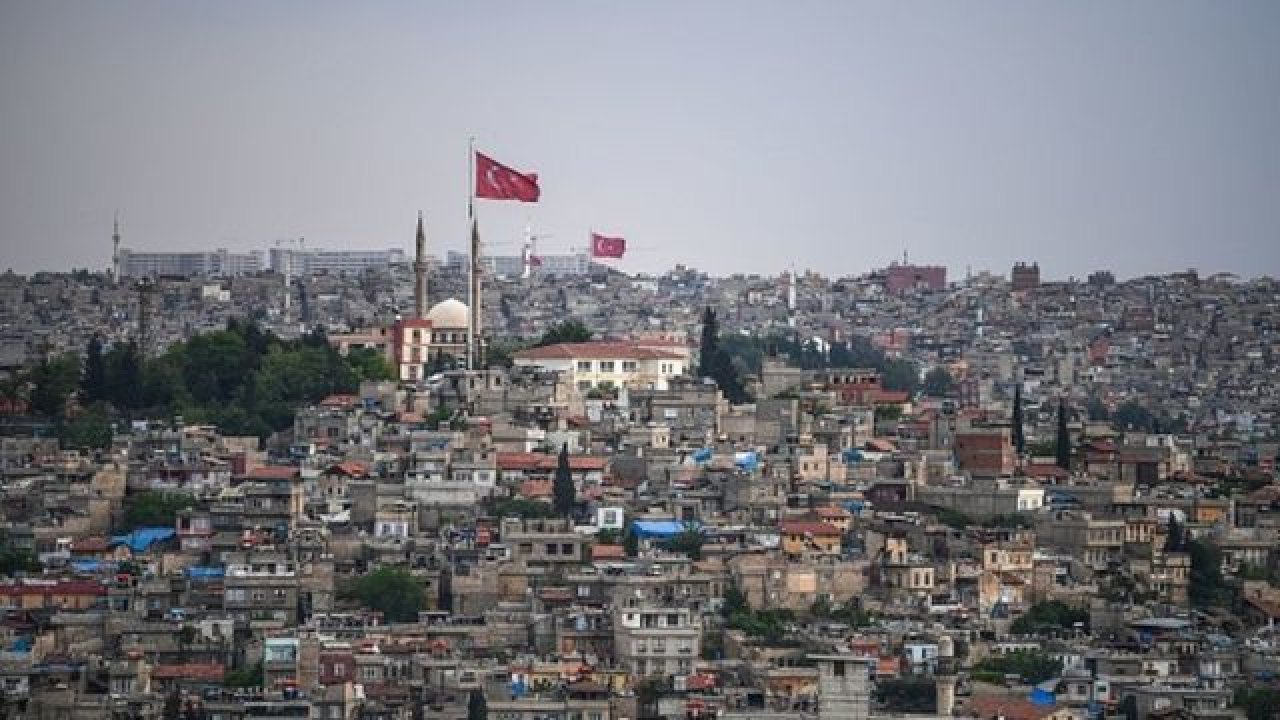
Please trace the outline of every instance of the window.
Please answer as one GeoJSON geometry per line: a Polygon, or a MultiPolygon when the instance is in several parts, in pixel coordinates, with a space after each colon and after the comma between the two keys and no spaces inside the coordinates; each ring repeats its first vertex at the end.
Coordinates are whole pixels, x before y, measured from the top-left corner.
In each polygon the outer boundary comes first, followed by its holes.
{"type": "Polygon", "coordinates": [[[592,361],[577,361],[577,370],[580,372],[590,372],[592,369],[592,361]]]}
{"type": "Polygon", "coordinates": [[[834,676],[839,677],[845,677],[845,663],[842,661],[837,661],[834,663],[833,670],[834,676]]]}
{"type": "Polygon", "coordinates": [[[545,549],[545,553],[549,556],[557,554],[557,545],[554,543],[547,543],[545,549]]]}
{"type": "Polygon", "coordinates": [[[574,548],[573,544],[568,543],[564,543],[561,547],[561,553],[566,556],[574,554],[574,548]]]}
{"type": "Polygon", "coordinates": [[[613,373],[615,370],[615,361],[600,361],[600,372],[605,373],[613,373]]]}
{"type": "Polygon", "coordinates": [[[637,372],[637,362],[628,360],[622,362],[622,368],[623,372],[637,372]]]}

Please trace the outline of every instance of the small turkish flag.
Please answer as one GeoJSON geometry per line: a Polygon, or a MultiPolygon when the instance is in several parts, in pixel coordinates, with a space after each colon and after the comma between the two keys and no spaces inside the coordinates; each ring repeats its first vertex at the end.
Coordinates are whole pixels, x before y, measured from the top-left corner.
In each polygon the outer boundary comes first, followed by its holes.
{"type": "Polygon", "coordinates": [[[604,236],[596,233],[592,233],[591,238],[591,249],[593,258],[619,258],[623,257],[626,247],[626,242],[624,238],[604,236]]]}
{"type": "Polygon", "coordinates": [[[477,198],[504,200],[515,200],[523,202],[537,202],[540,196],[537,173],[521,173],[490,158],[481,153],[475,152],[476,178],[475,194],[477,198]]]}

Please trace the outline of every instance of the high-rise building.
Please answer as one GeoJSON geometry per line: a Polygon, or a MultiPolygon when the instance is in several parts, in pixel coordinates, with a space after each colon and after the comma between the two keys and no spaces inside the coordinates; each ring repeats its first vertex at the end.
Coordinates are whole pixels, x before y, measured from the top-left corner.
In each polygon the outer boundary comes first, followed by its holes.
{"type": "Polygon", "coordinates": [[[1011,278],[1012,290],[1016,292],[1022,292],[1032,290],[1040,286],[1040,270],[1037,262],[1029,264],[1022,262],[1018,262],[1013,267],[1011,273],[1011,278]]]}
{"type": "Polygon", "coordinates": [[[913,289],[942,290],[946,288],[946,268],[942,266],[924,266],[894,263],[884,270],[884,279],[885,290],[891,294],[901,294],[913,289]]]}
{"type": "Polygon", "coordinates": [[[355,274],[371,268],[385,268],[395,264],[407,263],[405,252],[399,248],[384,250],[330,250],[277,246],[269,250],[270,267],[274,272],[292,277],[319,274],[355,274]]]}
{"type": "Polygon", "coordinates": [[[234,253],[221,249],[211,252],[138,252],[122,247],[118,254],[119,277],[124,278],[136,278],[168,276],[173,277],[230,277],[251,274],[263,271],[262,252],[234,253]]]}

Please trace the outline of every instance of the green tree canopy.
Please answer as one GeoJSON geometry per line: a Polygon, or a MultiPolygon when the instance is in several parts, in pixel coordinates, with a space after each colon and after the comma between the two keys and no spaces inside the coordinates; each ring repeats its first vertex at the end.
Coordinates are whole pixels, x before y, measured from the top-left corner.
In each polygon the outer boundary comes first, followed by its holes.
{"type": "Polygon", "coordinates": [[[668,550],[685,555],[692,560],[700,560],[705,538],[701,530],[692,524],[686,524],[684,528],[665,543],[668,550]]]}
{"type": "Polygon", "coordinates": [[[48,418],[60,418],[64,416],[68,401],[80,385],[81,371],[79,358],[73,354],[66,354],[54,357],[42,359],[29,375],[33,385],[30,397],[30,405],[33,413],[48,418]]]}
{"type": "Polygon", "coordinates": [[[412,622],[417,620],[418,614],[425,606],[425,595],[422,584],[406,570],[402,568],[384,566],[370,573],[355,579],[344,592],[345,596],[357,600],[364,606],[382,613],[386,622],[412,622]]]}
{"type": "Polygon", "coordinates": [[[925,375],[922,387],[924,394],[933,397],[945,397],[951,394],[955,385],[954,379],[949,371],[944,367],[939,366],[932,369],[925,375]]]}
{"type": "Polygon", "coordinates": [[[568,319],[548,328],[534,346],[539,347],[562,343],[578,343],[590,341],[593,336],[592,331],[578,319],[568,319]]]}
{"type": "Polygon", "coordinates": [[[395,374],[385,355],[375,348],[350,348],[345,360],[360,381],[389,381],[395,379],[395,374]]]}
{"type": "Polygon", "coordinates": [[[1087,625],[1089,621],[1088,611],[1070,606],[1060,601],[1053,600],[1037,603],[1012,623],[1011,632],[1022,635],[1033,635],[1071,628],[1078,622],[1087,625]]]}
{"type": "Polygon", "coordinates": [[[125,496],[124,504],[124,520],[126,529],[154,526],[174,526],[178,512],[195,505],[195,498],[187,493],[146,490],[125,496]]]}
{"type": "Polygon", "coordinates": [[[1059,676],[1062,669],[1061,662],[1046,653],[1039,651],[1020,650],[1000,655],[988,656],[974,666],[975,672],[996,673],[1003,675],[1017,675],[1026,683],[1037,684],[1059,676]]]}
{"type": "Polygon", "coordinates": [[[84,404],[89,405],[105,401],[107,397],[107,370],[101,335],[94,334],[87,346],[86,350],[84,370],[81,382],[81,397],[84,404]]]}

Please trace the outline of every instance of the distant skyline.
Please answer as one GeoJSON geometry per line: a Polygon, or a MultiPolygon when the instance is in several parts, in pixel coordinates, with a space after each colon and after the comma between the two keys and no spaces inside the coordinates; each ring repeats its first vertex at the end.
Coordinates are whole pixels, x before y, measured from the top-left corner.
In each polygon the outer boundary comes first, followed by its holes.
{"type": "Polygon", "coordinates": [[[908,256],[915,263],[945,265],[956,279],[969,267],[1006,274],[1016,260],[1036,261],[1052,280],[1108,268],[1120,277],[1185,270],[1280,276],[1280,2],[979,2],[545,2],[38,2],[0,4],[0,268],[26,272],[109,265],[112,217],[119,211],[124,245],[136,250],[266,250],[278,240],[305,237],[309,247],[412,250],[417,212],[425,212],[431,253],[465,250],[468,137],[490,156],[541,177],[540,204],[480,202],[481,233],[493,254],[517,254],[526,222],[541,236],[544,253],[583,248],[590,230],[627,237],[631,251],[616,268],[657,273],[683,263],[717,275],[811,269],[833,276],[862,273],[908,256]]]}

